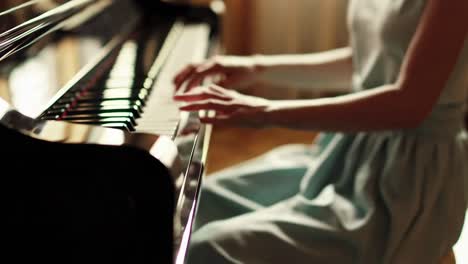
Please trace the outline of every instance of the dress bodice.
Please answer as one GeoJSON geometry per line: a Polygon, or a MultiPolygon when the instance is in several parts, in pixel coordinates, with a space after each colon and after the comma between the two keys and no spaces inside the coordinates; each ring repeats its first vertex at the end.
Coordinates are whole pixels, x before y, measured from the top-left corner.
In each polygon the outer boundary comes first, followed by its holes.
{"type": "MultiPolygon", "coordinates": [[[[353,86],[355,90],[368,89],[383,85],[392,83],[396,81],[407,50],[417,27],[427,0],[351,0],[348,15],[348,25],[351,36],[351,42],[354,51],[353,58],[354,67],[353,86]]],[[[438,105],[457,104],[464,104],[468,97],[468,35],[463,50],[453,71],[438,101],[438,105]]],[[[440,36],[442,41],[445,36],[440,36]]],[[[438,63],[429,61],[426,63],[438,63]]]]}

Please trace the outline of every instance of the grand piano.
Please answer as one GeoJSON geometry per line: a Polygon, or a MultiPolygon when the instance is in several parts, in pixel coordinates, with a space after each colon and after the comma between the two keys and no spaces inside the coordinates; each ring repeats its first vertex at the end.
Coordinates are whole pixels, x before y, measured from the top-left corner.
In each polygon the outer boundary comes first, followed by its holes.
{"type": "Polygon", "coordinates": [[[181,113],[172,99],[174,91],[172,80],[175,73],[188,63],[199,61],[216,52],[218,16],[211,8],[155,1],[121,0],[75,0],[63,1],[41,0],[29,1],[3,0],[0,4],[0,138],[2,170],[2,199],[3,217],[7,220],[1,231],[2,249],[0,259],[3,263],[26,263],[30,261],[49,263],[185,263],[209,142],[210,128],[200,124],[196,113],[181,113]]]}

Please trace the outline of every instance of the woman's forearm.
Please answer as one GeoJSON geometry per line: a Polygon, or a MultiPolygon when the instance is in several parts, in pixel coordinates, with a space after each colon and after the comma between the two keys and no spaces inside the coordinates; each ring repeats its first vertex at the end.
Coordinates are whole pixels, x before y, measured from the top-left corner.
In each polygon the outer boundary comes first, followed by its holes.
{"type": "Polygon", "coordinates": [[[349,91],[351,86],[352,72],[352,53],[351,48],[347,47],[329,51],[310,54],[308,55],[277,55],[265,56],[259,55],[254,57],[255,63],[260,69],[259,79],[264,82],[298,88],[318,90],[349,91]]]}
{"type": "Polygon", "coordinates": [[[393,85],[389,85],[371,90],[348,95],[330,98],[307,100],[273,101],[271,105],[265,114],[266,123],[271,125],[296,129],[302,129],[324,131],[340,131],[347,132],[401,129],[415,127],[421,122],[427,113],[414,103],[414,99],[412,95],[407,94],[402,90],[393,85]]]}

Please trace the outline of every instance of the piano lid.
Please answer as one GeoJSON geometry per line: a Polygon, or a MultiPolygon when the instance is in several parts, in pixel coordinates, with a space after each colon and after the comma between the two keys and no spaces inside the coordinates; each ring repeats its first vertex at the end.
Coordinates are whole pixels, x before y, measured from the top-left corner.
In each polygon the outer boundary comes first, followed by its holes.
{"type": "Polygon", "coordinates": [[[0,25],[2,25],[2,29],[0,33],[0,61],[5,59],[21,50],[30,46],[49,34],[62,29],[71,29],[84,22],[98,13],[112,2],[112,0],[75,0],[69,1],[61,5],[52,5],[49,1],[40,0],[27,2],[23,4],[6,10],[0,13],[0,25]]]}
{"type": "Polygon", "coordinates": [[[2,28],[0,35],[0,96],[23,114],[34,118],[40,113],[55,94],[86,65],[90,63],[115,36],[122,33],[124,27],[136,24],[139,18],[137,7],[129,0],[81,0],[59,1],[63,4],[50,4],[58,1],[42,0],[30,1],[20,5],[15,5],[19,2],[11,0],[2,2],[0,6],[0,24],[2,28]]]}

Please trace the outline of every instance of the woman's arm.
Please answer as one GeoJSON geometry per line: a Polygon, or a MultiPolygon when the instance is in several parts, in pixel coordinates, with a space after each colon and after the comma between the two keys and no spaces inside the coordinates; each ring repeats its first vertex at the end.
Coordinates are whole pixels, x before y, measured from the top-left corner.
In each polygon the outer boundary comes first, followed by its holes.
{"type": "Polygon", "coordinates": [[[343,96],[335,99],[304,102],[279,102],[272,108],[270,118],[282,125],[303,127],[313,129],[339,130],[352,131],[408,128],[417,126],[427,117],[440,95],[451,73],[461,51],[468,32],[468,1],[464,0],[447,1],[443,0],[428,0],[427,4],[416,32],[403,63],[399,78],[395,84],[347,96],[343,96]],[[312,122],[300,122],[308,119],[312,122]],[[284,117],[289,117],[286,122],[284,117]]]}
{"type": "Polygon", "coordinates": [[[310,54],[284,55],[272,55],[266,56],[258,55],[254,57],[255,65],[261,69],[258,80],[268,83],[290,87],[328,91],[351,91],[352,69],[352,49],[348,47],[343,48],[310,54]]]}
{"type": "Polygon", "coordinates": [[[331,131],[359,131],[396,129],[416,127],[424,120],[431,111],[447,81],[462,49],[468,30],[468,0],[428,0],[419,25],[408,50],[398,80],[395,84],[381,87],[348,95],[325,99],[290,101],[271,101],[253,98],[217,88],[187,94],[175,99],[179,99],[188,103],[180,109],[191,110],[210,109],[217,110],[219,114],[214,118],[203,118],[206,123],[251,124],[257,121],[261,121],[261,126],[281,126],[294,128],[331,131]]]}
{"type": "Polygon", "coordinates": [[[201,84],[206,77],[220,77],[218,84],[224,87],[237,90],[256,82],[262,82],[276,86],[284,86],[300,88],[341,91],[349,91],[351,84],[352,67],[351,58],[351,48],[342,48],[333,50],[306,55],[276,55],[236,56],[217,56],[200,64],[189,65],[179,72],[174,79],[176,90],[180,90],[189,91],[201,84]]]}

